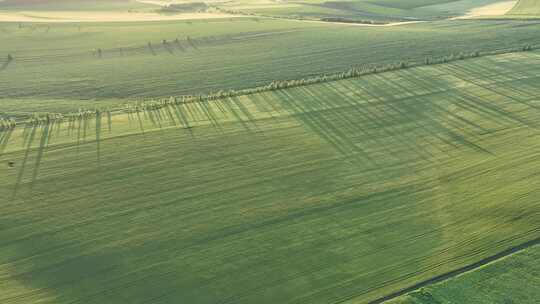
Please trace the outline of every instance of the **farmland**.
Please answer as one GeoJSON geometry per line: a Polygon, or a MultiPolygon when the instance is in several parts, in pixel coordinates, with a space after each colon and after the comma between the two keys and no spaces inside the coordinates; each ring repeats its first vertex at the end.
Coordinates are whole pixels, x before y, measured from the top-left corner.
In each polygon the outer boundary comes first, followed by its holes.
{"type": "Polygon", "coordinates": [[[4,0],[0,2],[0,10],[9,11],[29,11],[33,12],[42,11],[70,11],[74,12],[79,11],[99,11],[103,12],[131,10],[148,11],[155,9],[155,6],[132,0],[116,0],[112,1],[102,0],[95,0],[91,1],[81,0],[55,0],[51,1],[35,0],[4,0]]]}
{"type": "Polygon", "coordinates": [[[382,23],[396,21],[427,20],[440,20],[463,15],[473,8],[500,2],[496,0],[415,0],[411,1],[391,0],[326,1],[322,0],[304,0],[300,1],[284,1],[276,2],[270,1],[257,4],[257,1],[231,1],[214,4],[220,8],[247,13],[290,18],[313,19],[328,19],[382,23]]]}
{"type": "Polygon", "coordinates": [[[540,246],[535,246],[524,251],[491,264],[455,279],[427,288],[414,292],[407,296],[388,302],[394,304],[416,304],[450,302],[462,303],[474,301],[474,303],[518,303],[531,304],[536,303],[540,296],[537,286],[539,285],[540,271],[538,260],[540,257],[540,246]]]}
{"type": "Polygon", "coordinates": [[[365,303],[421,281],[445,273],[539,237],[540,210],[538,168],[540,164],[540,81],[540,52],[532,51],[497,55],[368,75],[357,78],[202,102],[180,103],[121,114],[23,125],[2,132],[0,163],[14,162],[12,168],[0,170],[0,197],[11,198],[3,203],[0,218],[0,303],[51,303],[365,303]]]}
{"type": "Polygon", "coordinates": [[[76,111],[80,108],[88,109],[112,107],[144,99],[213,92],[223,90],[248,88],[267,84],[274,80],[299,79],[327,73],[341,72],[353,66],[382,65],[402,61],[423,63],[426,57],[437,57],[464,52],[502,50],[508,48],[540,44],[540,21],[442,21],[390,27],[367,27],[251,18],[150,22],[45,24],[39,23],[0,23],[0,95],[0,115],[22,117],[35,113],[52,112],[66,113],[76,111]],[[8,54],[14,58],[7,62],[8,54]]]}
{"type": "Polygon", "coordinates": [[[538,259],[540,252],[540,16],[538,0],[139,0],[0,0],[0,304],[229,304],[344,304],[534,303],[540,296],[538,259]]]}
{"type": "Polygon", "coordinates": [[[540,1],[536,0],[519,0],[515,7],[508,13],[513,16],[532,17],[537,16],[535,17],[540,17],[540,1]]]}

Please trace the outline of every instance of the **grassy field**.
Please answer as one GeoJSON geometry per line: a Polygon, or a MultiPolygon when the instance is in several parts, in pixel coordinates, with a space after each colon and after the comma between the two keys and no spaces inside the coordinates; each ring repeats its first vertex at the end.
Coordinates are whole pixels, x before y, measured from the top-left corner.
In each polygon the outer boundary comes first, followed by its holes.
{"type": "Polygon", "coordinates": [[[5,198],[0,207],[0,302],[5,304],[126,303],[365,303],[422,280],[453,270],[540,236],[540,213],[538,168],[540,164],[540,111],[539,52],[522,52],[370,75],[359,78],[201,103],[183,104],[142,112],[17,128],[0,133],[0,197],[5,198]]]}
{"type": "Polygon", "coordinates": [[[500,21],[448,21],[393,27],[368,27],[325,24],[255,18],[131,23],[35,24],[0,23],[0,116],[25,116],[34,112],[71,112],[81,108],[115,106],[141,98],[166,97],[173,95],[206,93],[223,89],[238,89],[264,85],[274,80],[295,79],[342,71],[354,66],[394,63],[401,60],[421,62],[428,56],[441,56],[453,53],[503,49],[527,44],[540,45],[540,22],[500,21]],[[7,61],[8,53],[14,60],[7,61]]]}
{"type": "Polygon", "coordinates": [[[422,304],[445,303],[512,304],[510,303],[531,304],[537,303],[540,296],[540,278],[540,265],[538,261],[540,257],[540,246],[536,246],[474,271],[455,278],[446,282],[422,289],[388,303],[393,304],[422,304]]]}

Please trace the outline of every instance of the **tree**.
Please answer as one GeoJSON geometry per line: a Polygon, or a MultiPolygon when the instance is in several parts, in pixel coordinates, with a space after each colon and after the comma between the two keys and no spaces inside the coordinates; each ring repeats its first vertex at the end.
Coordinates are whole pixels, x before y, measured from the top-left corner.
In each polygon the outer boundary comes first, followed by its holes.
{"type": "Polygon", "coordinates": [[[7,61],[10,62],[13,60],[13,56],[10,54],[8,54],[7,57],[7,61]]]}

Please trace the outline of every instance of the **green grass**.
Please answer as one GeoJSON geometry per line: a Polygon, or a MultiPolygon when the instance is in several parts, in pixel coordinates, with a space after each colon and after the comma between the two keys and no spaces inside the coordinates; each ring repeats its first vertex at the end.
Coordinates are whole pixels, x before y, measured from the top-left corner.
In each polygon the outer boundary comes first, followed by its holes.
{"type": "Polygon", "coordinates": [[[411,293],[388,303],[397,304],[422,304],[445,303],[512,304],[510,303],[531,304],[537,303],[540,296],[540,265],[538,261],[540,257],[540,246],[535,246],[473,271],[439,284],[433,285],[411,293]]]}
{"type": "Polygon", "coordinates": [[[205,21],[90,24],[63,24],[25,24],[19,29],[18,24],[0,23],[0,111],[7,115],[26,115],[33,112],[71,112],[81,108],[92,108],[108,104],[114,106],[142,98],[167,97],[173,95],[206,93],[223,89],[238,89],[264,85],[274,80],[294,79],[342,71],[354,66],[391,63],[402,60],[422,62],[426,56],[441,56],[453,53],[501,49],[527,44],[540,44],[540,23],[533,21],[527,23],[516,21],[474,21],[437,22],[396,27],[366,27],[333,25],[277,20],[248,18],[205,21]],[[14,60],[6,64],[7,54],[12,54],[14,60]],[[102,51],[102,59],[95,52],[99,47],[102,51]],[[169,43],[163,46],[162,39],[169,43]],[[152,51],[147,45],[152,42],[152,51]]]}
{"type": "Polygon", "coordinates": [[[353,79],[202,103],[185,104],[150,111],[112,116],[110,132],[108,118],[17,129],[0,133],[0,159],[0,302],[8,304],[121,303],[362,303],[468,264],[540,236],[540,181],[537,177],[540,164],[540,84],[538,71],[540,52],[523,52],[377,74],[353,79]]]}

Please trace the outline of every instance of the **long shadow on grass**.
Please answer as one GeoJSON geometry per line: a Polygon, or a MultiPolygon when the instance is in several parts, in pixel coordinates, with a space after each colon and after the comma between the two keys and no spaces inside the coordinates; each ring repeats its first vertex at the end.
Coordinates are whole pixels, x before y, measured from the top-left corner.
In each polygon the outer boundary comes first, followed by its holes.
{"type": "Polygon", "coordinates": [[[405,102],[400,102],[395,104],[395,108],[399,108],[404,115],[408,113],[415,113],[416,117],[416,121],[422,121],[427,123],[429,127],[425,130],[429,130],[431,135],[435,136],[448,145],[456,147],[458,145],[465,146],[477,151],[491,154],[491,152],[466,138],[462,133],[444,125],[449,122],[448,121],[445,116],[436,114],[438,113],[433,110],[433,104],[439,102],[431,98],[421,97],[412,97],[404,99],[405,102]],[[424,102],[419,102],[419,100],[425,100],[424,102]]]}
{"type": "Polygon", "coordinates": [[[378,167],[377,162],[373,159],[362,149],[348,138],[348,136],[333,123],[331,118],[329,120],[322,110],[318,110],[310,106],[308,102],[303,103],[295,102],[296,96],[291,95],[289,91],[285,90],[279,90],[274,93],[279,96],[286,110],[304,126],[318,135],[349,160],[362,164],[367,168],[378,167]]]}
{"type": "Polygon", "coordinates": [[[9,129],[2,131],[0,131],[0,156],[2,155],[5,150],[13,132],[16,129],[14,128],[9,128],[9,129]]]}
{"type": "Polygon", "coordinates": [[[420,110],[407,108],[407,103],[414,103],[418,97],[414,96],[400,99],[395,99],[393,95],[383,92],[387,87],[380,88],[367,79],[355,84],[361,91],[365,95],[369,96],[371,101],[367,104],[374,104],[377,110],[370,113],[383,123],[383,128],[389,128],[387,132],[390,139],[394,139],[407,146],[420,155],[425,159],[429,159],[433,154],[429,150],[423,147],[434,148],[442,151],[436,143],[430,142],[417,142],[427,134],[429,138],[436,139],[449,145],[454,145],[432,129],[430,125],[426,125],[426,121],[423,118],[423,111],[429,110],[421,107],[420,110]],[[409,131],[400,129],[410,124],[415,128],[409,131]],[[381,112],[378,116],[376,112],[381,112]],[[390,128],[387,126],[396,126],[390,128]]]}
{"type": "Polygon", "coordinates": [[[13,198],[15,198],[21,185],[25,170],[26,166],[30,153],[32,149],[31,146],[34,140],[37,130],[40,126],[36,124],[37,125],[32,125],[32,128],[30,132],[29,131],[29,136],[28,140],[26,144],[26,148],[20,168],[17,177],[15,186],[13,192],[13,198]]]}
{"type": "Polygon", "coordinates": [[[172,108],[174,114],[176,115],[177,119],[182,126],[186,129],[189,129],[191,133],[191,126],[189,120],[189,119],[183,105],[181,104],[174,104],[176,105],[168,106],[172,108]]]}
{"type": "Polygon", "coordinates": [[[107,116],[108,132],[111,133],[112,133],[112,115],[110,111],[107,111],[107,116]]]}
{"type": "Polygon", "coordinates": [[[100,166],[101,158],[101,146],[102,118],[102,114],[100,111],[96,111],[95,122],[95,127],[96,147],[96,151],[97,163],[98,167],[100,166]]]}
{"type": "MultiPolygon", "coordinates": [[[[361,116],[364,121],[374,126],[374,131],[384,133],[392,142],[396,141],[399,142],[401,147],[405,147],[410,151],[415,151],[422,159],[427,160],[433,155],[428,151],[421,148],[414,144],[414,140],[407,134],[397,129],[400,119],[398,119],[386,112],[380,112],[379,110],[384,107],[384,101],[367,91],[364,95],[359,94],[358,89],[353,87],[347,83],[343,82],[339,84],[349,92],[352,92],[354,97],[350,97],[340,93],[336,83],[327,84],[334,89],[333,92],[341,99],[347,102],[351,107],[351,112],[354,112],[361,116]],[[358,104],[359,101],[364,103],[358,104]],[[389,117],[391,121],[388,121],[389,117]]],[[[367,127],[365,133],[367,138],[374,140],[376,145],[382,147],[387,147],[388,145],[380,135],[372,133],[367,127]]],[[[395,158],[400,160],[404,158],[399,151],[394,151],[394,149],[386,149],[385,152],[390,154],[395,158]]]]}
{"type": "MultiPolygon", "coordinates": [[[[450,65],[446,65],[445,67],[441,67],[450,72],[455,77],[465,82],[469,83],[494,95],[503,97],[510,101],[519,102],[517,99],[511,96],[494,91],[494,90],[486,85],[480,83],[460,75],[469,73],[471,74],[475,72],[462,66],[450,65]]],[[[487,102],[487,101],[476,98],[475,102],[484,108],[489,110],[495,112],[501,116],[505,116],[513,121],[529,127],[536,127],[536,123],[528,121],[520,116],[508,111],[503,108],[496,105],[496,104],[487,102]]]]}
{"type": "Polygon", "coordinates": [[[137,119],[138,124],[141,131],[141,134],[145,135],[145,130],[143,125],[143,121],[141,117],[141,111],[143,111],[144,110],[136,109],[135,110],[135,115],[137,119]]]}
{"type": "MultiPolygon", "coordinates": [[[[450,103],[457,107],[455,99],[451,98],[453,95],[447,96],[456,90],[453,88],[446,88],[447,84],[440,82],[433,85],[432,82],[439,80],[435,77],[430,77],[430,83],[428,83],[424,80],[419,78],[418,74],[410,71],[404,70],[403,73],[407,80],[408,84],[421,88],[427,91],[432,90],[433,86],[441,87],[446,89],[442,89],[437,92],[449,97],[446,103],[450,103]]],[[[431,104],[435,111],[444,116],[448,116],[462,123],[467,126],[483,133],[489,132],[489,130],[473,121],[467,118],[462,115],[457,114],[458,111],[450,111],[442,106],[437,102],[432,102],[431,104]]]]}
{"type": "Polygon", "coordinates": [[[172,111],[172,107],[170,106],[166,106],[162,109],[166,114],[170,123],[170,126],[176,126],[178,125],[172,111]]]}
{"type": "MultiPolygon", "coordinates": [[[[501,115],[498,110],[493,110],[492,107],[483,107],[484,102],[481,98],[473,95],[467,92],[463,89],[450,88],[443,93],[452,100],[452,104],[460,109],[461,112],[469,113],[482,117],[488,121],[496,123],[497,125],[504,126],[508,124],[515,124],[515,121],[505,115],[501,115]]],[[[426,81],[420,78],[417,73],[414,73],[407,70],[402,71],[410,81],[419,85],[423,85],[426,81]]]]}
{"type": "Polygon", "coordinates": [[[170,44],[169,42],[164,40],[162,43],[163,47],[168,53],[172,55],[173,54],[174,54],[173,48],[170,44]]]}
{"type": "Polygon", "coordinates": [[[196,50],[199,51],[199,49],[195,40],[194,40],[189,37],[187,37],[186,40],[189,45],[196,50]]]}
{"type": "Polygon", "coordinates": [[[256,118],[238,97],[232,97],[227,99],[226,99],[223,105],[229,112],[233,114],[233,115],[243,126],[247,131],[252,131],[252,128],[259,129],[258,124],[257,126],[256,118]]]}
{"type": "Polygon", "coordinates": [[[37,152],[31,180],[30,188],[32,188],[37,178],[44,153],[47,146],[51,138],[52,131],[54,127],[54,121],[46,122],[42,128],[39,144],[36,151],[37,152]]]}
{"type": "MultiPolygon", "coordinates": [[[[467,123],[467,120],[456,115],[440,106],[439,103],[444,102],[448,103],[448,99],[432,98],[426,98],[426,96],[419,97],[409,97],[416,99],[415,102],[410,103],[416,111],[420,111],[424,110],[427,115],[424,115],[424,119],[430,118],[431,124],[435,129],[440,131],[439,133],[446,136],[449,139],[462,145],[467,146],[476,150],[491,154],[490,152],[466,138],[468,136],[474,136],[475,134],[464,128],[465,124],[458,124],[451,119],[461,118],[460,121],[467,123]],[[437,118],[435,119],[431,119],[432,116],[437,118]],[[420,101],[425,99],[424,103],[420,101]]],[[[399,90],[408,90],[396,81],[391,81],[382,74],[381,75],[375,75],[379,77],[384,81],[385,84],[396,86],[399,90]]],[[[405,102],[399,104],[407,105],[408,97],[405,102]]],[[[472,122],[468,124],[480,127],[472,122]]],[[[435,96],[441,96],[441,94],[436,93],[435,96]]]]}
{"type": "Polygon", "coordinates": [[[208,101],[210,102],[201,102],[197,103],[197,107],[202,110],[208,121],[210,121],[211,125],[215,128],[220,131],[222,131],[222,129],[219,122],[219,117],[218,119],[217,115],[212,108],[212,105],[213,101],[208,101]]]}
{"type": "MultiPolygon", "coordinates": [[[[77,133],[76,137],[77,137],[76,143],[77,147],[77,155],[79,152],[79,150],[81,138],[82,121],[83,119],[80,115],[76,120],[77,123],[76,124],[77,133]]],[[[74,122],[74,126],[75,128],[75,124],[74,122]]]]}
{"type": "Polygon", "coordinates": [[[0,71],[2,71],[8,68],[8,67],[12,61],[13,60],[8,60],[6,61],[0,65],[0,71]]]}
{"type": "MultiPolygon", "coordinates": [[[[398,99],[393,100],[394,96],[389,90],[395,85],[395,81],[390,81],[382,75],[374,75],[378,77],[369,78],[371,80],[382,81],[382,85],[388,90],[380,90],[379,94],[389,101],[384,104],[407,117],[409,122],[413,122],[422,128],[425,133],[438,139],[448,145],[455,147],[458,145],[463,145],[475,150],[490,154],[489,151],[469,140],[462,134],[444,125],[449,122],[446,117],[437,113],[437,111],[433,110],[433,105],[439,101],[425,96],[415,96],[398,99]]],[[[406,89],[398,86],[397,91],[406,89]]],[[[433,97],[428,95],[428,97],[433,97]]]]}
{"type": "Polygon", "coordinates": [[[174,44],[176,45],[177,49],[178,49],[182,52],[185,52],[186,51],[185,48],[184,48],[179,40],[180,39],[175,39],[174,44]]]}

